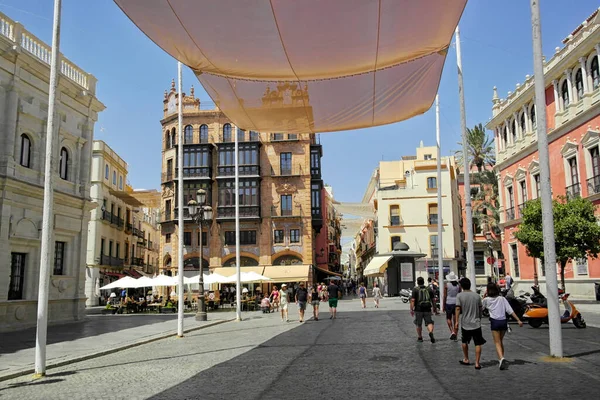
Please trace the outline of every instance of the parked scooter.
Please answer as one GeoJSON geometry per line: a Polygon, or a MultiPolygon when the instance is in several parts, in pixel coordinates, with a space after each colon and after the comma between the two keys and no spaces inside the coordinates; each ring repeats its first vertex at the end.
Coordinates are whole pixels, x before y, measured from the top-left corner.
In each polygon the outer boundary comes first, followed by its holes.
{"type": "Polygon", "coordinates": [[[408,303],[410,300],[412,296],[412,292],[408,289],[401,289],[399,293],[400,296],[403,303],[408,303]]]}
{"type": "MultiPolygon", "coordinates": [[[[560,299],[565,307],[565,311],[561,318],[561,323],[565,323],[572,321],[576,328],[586,328],[587,325],[582,316],[575,306],[574,303],[569,300],[569,293],[560,293],[560,299]]],[[[527,305],[527,308],[522,318],[528,322],[528,324],[534,328],[538,328],[543,324],[548,322],[548,310],[547,305],[535,304],[527,305]]]]}

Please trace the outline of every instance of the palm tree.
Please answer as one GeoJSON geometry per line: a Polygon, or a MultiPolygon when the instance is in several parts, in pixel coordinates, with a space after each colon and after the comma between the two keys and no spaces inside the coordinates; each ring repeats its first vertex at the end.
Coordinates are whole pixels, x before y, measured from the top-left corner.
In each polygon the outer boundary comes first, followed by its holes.
{"type": "MultiPolygon", "coordinates": [[[[488,136],[482,124],[481,123],[472,128],[467,128],[467,149],[471,167],[476,166],[480,174],[483,170],[485,165],[492,167],[495,165],[495,151],[493,143],[494,142],[493,138],[488,136]]],[[[456,151],[456,157],[460,162],[457,163],[461,168],[464,163],[464,160],[462,150],[456,151]]]]}

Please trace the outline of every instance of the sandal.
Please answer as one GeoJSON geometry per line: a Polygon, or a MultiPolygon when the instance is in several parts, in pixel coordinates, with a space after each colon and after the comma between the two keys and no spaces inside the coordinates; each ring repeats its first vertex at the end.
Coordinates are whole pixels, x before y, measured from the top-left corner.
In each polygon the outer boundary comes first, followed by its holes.
{"type": "Polygon", "coordinates": [[[477,370],[481,370],[481,365],[477,366],[475,366],[476,371],[477,370]]]}
{"type": "Polygon", "coordinates": [[[462,365],[463,365],[467,366],[472,365],[468,362],[463,361],[465,360],[461,360],[458,362],[462,365]]]}

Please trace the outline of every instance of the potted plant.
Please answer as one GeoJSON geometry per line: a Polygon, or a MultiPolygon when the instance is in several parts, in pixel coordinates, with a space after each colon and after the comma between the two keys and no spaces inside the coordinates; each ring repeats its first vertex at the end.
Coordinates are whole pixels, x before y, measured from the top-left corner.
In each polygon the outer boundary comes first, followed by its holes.
{"type": "Polygon", "coordinates": [[[176,311],[176,310],[173,303],[170,301],[168,301],[164,307],[161,307],[160,312],[161,313],[175,313],[176,311]]]}
{"type": "Polygon", "coordinates": [[[101,310],[102,315],[114,314],[117,312],[117,308],[113,307],[110,303],[107,303],[105,308],[101,310]]]}

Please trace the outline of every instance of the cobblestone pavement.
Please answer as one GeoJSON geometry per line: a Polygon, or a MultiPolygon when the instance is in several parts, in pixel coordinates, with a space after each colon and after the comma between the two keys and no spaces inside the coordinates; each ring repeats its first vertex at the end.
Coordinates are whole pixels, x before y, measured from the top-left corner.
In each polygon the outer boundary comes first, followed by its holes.
{"type": "MultiPolygon", "coordinates": [[[[176,333],[177,329],[177,314],[130,314],[126,315],[94,315],[81,322],[48,326],[47,366],[112,350],[176,333]]],[[[32,369],[34,365],[36,330],[32,328],[27,330],[4,333],[0,333],[0,381],[18,372],[32,369]]],[[[220,312],[209,314],[209,322],[196,322],[193,314],[186,315],[184,329],[196,328],[219,321],[235,318],[234,312],[220,312]]]]}
{"type": "MultiPolygon", "coordinates": [[[[443,317],[435,317],[438,342],[416,343],[416,335],[406,305],[394,299],[384,299],[381,309],[360,309],[358,301],[341,301],[338,319],[330,321],[326,309],[320,321],[283,323],[276,314],[253,313],[244,321],[226,323],[191,333],[182,339],[170,338],[102,357],[50,370],[46,378],[39,380],[23,377],[0,383],[0,399],[198,399],[257,399],[354,398],[361,395],[381,399],[419,398],[424,399],[463,399],[489,397],[531,398],[596,397],[600,389],[600,330],[595,328],[578,330],[571,324],[563,325],[564,348],[570,362],[547,362],[544,357],[548,350],[548,328],[513,327],[513,332],[506,337],[505,344],[510,369],[499,372],[488,325],[484,326],[484,335],[488,342],[484,347],[482,370],[460,366],[461,353],[460,344],[450,341],[443,317]]],[[[297,314],[293,309],[291,317],[295,319],[297,314]]]]}

